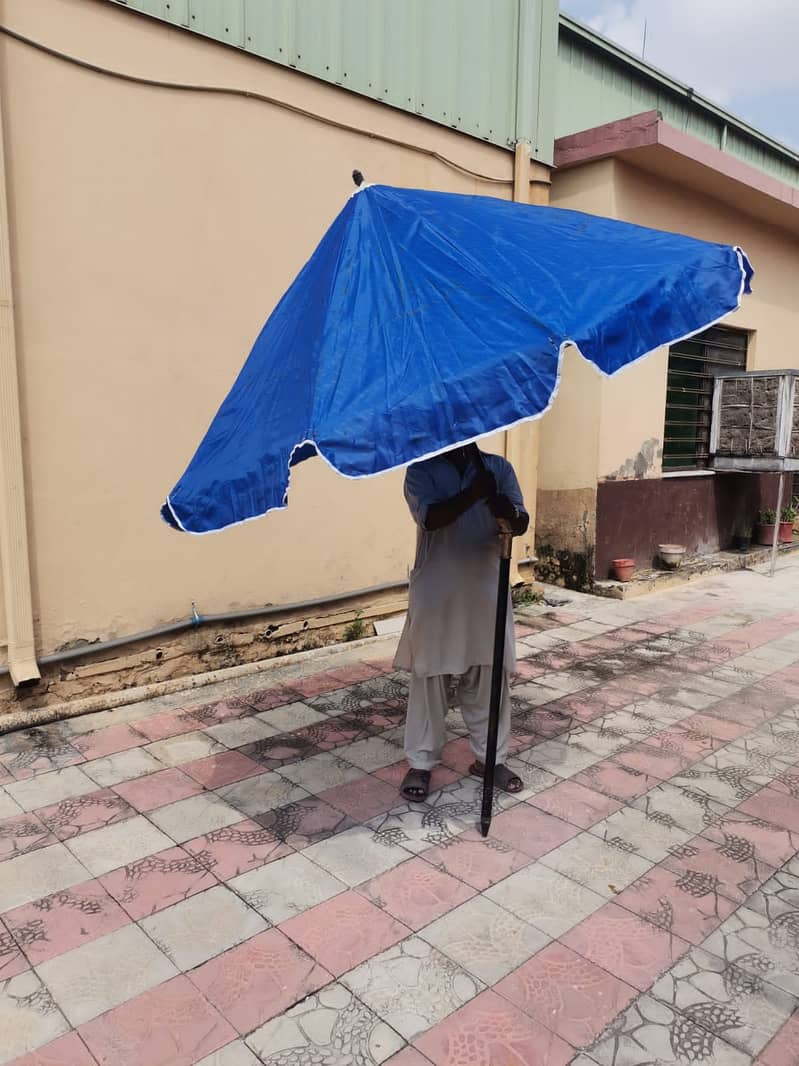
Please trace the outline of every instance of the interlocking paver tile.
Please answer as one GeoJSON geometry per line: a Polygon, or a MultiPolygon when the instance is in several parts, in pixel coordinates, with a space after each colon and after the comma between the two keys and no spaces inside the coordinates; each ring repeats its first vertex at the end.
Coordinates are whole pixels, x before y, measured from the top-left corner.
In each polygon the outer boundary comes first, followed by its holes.
{"type": "Polygon", "coordinates": [[[268,924],[231,890],[222,885],[218,885],[140,920],[141,927],[180,971],[190,970],[266,929],[268,924]]]}
{"type": "Polygon", "coordinates": [[[193,840],[185,842],[183,846],[188,853],[195,856],[212,870],[219,880],[224,881],[285,856],[291,849],[273,833],[255,821],[246,820],[241,822],[215,829],[193,840]]]}
{"type": "Polygon", "coordinates": [[[519,966],[549,941],[549,937],[484,896],[477,896],[419,930],[418,935],[486,984],[491,985],[519,966]]]}
{"type": "Polygon", "coordinates": [[[242,897],[248,905],[257,911],[273,924],[279,924],[347,890],[347,886],[301,854],[293,853],[264,867],[258,867],[231,879],[227,885],[242,897]]]}
{"type": "Polygon", "coordinates": [[[673,933],[694,944],[699,944],[733,912],[736,904],[721,893],[719,883],[713,875],[685,871],[680,874],[658,864],[616,897],[616,902],[637,914],[659,928],[673,933]]]}
{"type": "Polygon", "coordinates": [[[69,839],[65,845],[96,878],[119,867],[150,855],[169,846],[171,840],[142,815],[137,816],[119,824],[109,825],[69,839]]]}
{"type": "Polygon", "coordinates": [[[337,976],[359,965],[365,960],[408,936],[409,929],[353,890],[338,895],[282,923],[281,930],[327,970],[337,976]]]}
{"type": "Polygon", "coordinates": [[[0,1062],[7,1063],[53,1041],[69,1031],[69,1024],[59,1009],[50,991],[33,970],[27,970],[0,983],[0,1032],[2,1036],[0,1047],[0,1062]]]}
{"type": "Polygon", "coordinates": [[[134,919],[138,920],[217,884],[217,879],[211,872],[213,863],[210,855],[199,856],[191,855],[180,847],[172,847],[133,862],[102,877],[101,882],[107,890],[134,919]]]}
{"type": "Polygon", "coordinates": [[[166,956],[136,924],[129,924],[107,935],[39,964],[37,970],[59,1007],[72,1025],[77,1027],[176,975],[177,969],[166,956]]]}
{"type": "Polygon", "coordinates": [[[401,1048],[404,1042],[400,1036],[341,984],[333,983],[289,1009],[282,1017],[266,1023],[247,1038],[247,1045],[255,1051],[265,1066],[281,1066],[285,1062],[331,1063],[348,1061],[363,1066],[379,1066],[401,1048]]]}
{"type": "Polygon", "coordinates": [[[83,883],[42,898],[6,913],[3,921],[33,966],[114,931],[130,922],[130,918],[97,880],[83,883]]]}
{"type": "Polygon", "coordinates": [[[580,1048],[590,1043],[614,1017],[636,997],[637,990],[558,942],[544,948],[495,987],[495,991],[507,999],[529,1016],[542,1024],[576,1048],[580,1048]]]}

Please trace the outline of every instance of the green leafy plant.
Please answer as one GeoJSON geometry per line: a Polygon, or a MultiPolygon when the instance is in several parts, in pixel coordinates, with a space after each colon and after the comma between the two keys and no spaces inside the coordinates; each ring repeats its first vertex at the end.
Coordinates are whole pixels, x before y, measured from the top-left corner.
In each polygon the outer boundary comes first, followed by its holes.
{"type": "Polygon", "coordinates": [[[776,521],[777,515],[775,510],[770,508],[764,508],[759,512],[758,519],[759,524],[767,526],[774,525],[776,521]]]}
{"type": "Polygon", "coordinates": [[[797,501],[795,499],[792,503],[782,508],[781,515],[781,522],[794,522],[799,514],[799,511],[796,506],[797,501]]]}
{"type": "Polygon", "coordinates": [[[365,635],[366,626],[363,620],[361,611],[357,611],[354,619],[346,627],[344,631],[344,640],[348,642],[360,639],[365,635]]]}
{"type": "Polygon", "coordinates": [[[514,605],[518,607],[534,605],[543,602],[543,595],[531,586],[521,586],[512,590],[512,601],[514,605]]]}

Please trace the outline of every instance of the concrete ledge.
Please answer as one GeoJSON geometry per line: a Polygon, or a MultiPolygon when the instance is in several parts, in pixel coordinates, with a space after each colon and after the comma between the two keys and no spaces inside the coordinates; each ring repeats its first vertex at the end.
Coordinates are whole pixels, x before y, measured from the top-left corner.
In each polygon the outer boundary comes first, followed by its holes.
{"type": "MultiPolygon", "coordinates": [[[[756,547],[747,552],[723,552],[688,558],[678,570],[643,569],[635,572],[630,581],[622,583],[614,580],[598,581],[594,583],[593,591],[596,596],[625,600],[679,586],[720,573],[753,568],[770,562],[771,548],[756,547]]],[[[799,551],[799,540],[795,539],[793,543],[780,546],[779,557],[799,551]]]]}

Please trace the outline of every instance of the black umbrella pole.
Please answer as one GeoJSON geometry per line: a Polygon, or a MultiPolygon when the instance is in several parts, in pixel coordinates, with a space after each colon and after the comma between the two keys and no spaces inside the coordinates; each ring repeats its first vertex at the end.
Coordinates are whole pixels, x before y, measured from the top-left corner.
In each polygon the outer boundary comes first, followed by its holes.
{"type": "Polygon", "coordinates": [[[509,588],[512,539],[510,532],[502,531],[500,535],[500,563],[498,585],[489,718],[485,760],[481,815],[480,823],[482,836],[487,837],[491,824],[499,722],[504,680],[504,656],[509,588]]]}

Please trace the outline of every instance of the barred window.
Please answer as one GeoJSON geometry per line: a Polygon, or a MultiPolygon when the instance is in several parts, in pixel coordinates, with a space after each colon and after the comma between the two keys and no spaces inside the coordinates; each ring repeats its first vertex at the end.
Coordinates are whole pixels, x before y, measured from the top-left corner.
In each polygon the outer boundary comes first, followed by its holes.
{"type": "Polygon", "coordinates": [[[708,466],[714,378],[717,374],[737,370],[746,370],[748,341],[748,332],[721,327],[712,327],[689,339],[673,345],[669,351],[663,456],[663,472],[702,469],[708,466]]]}

